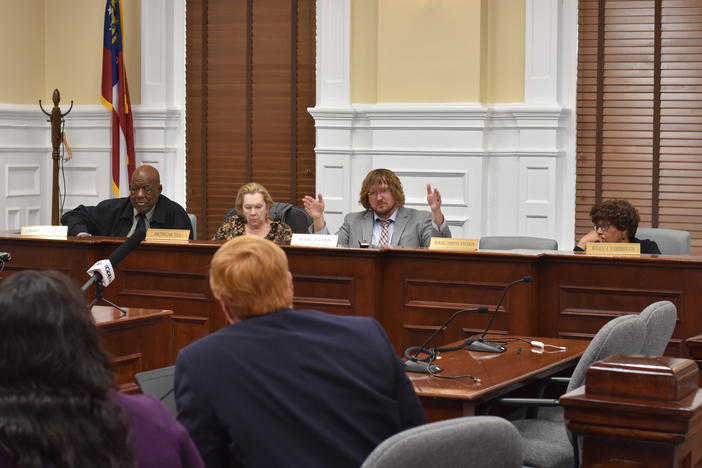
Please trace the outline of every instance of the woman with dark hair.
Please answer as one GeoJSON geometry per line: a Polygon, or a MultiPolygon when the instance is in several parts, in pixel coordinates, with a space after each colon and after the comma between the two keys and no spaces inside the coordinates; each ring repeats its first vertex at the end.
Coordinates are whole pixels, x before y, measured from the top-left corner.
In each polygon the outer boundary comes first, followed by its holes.
{"type": "Polygon", "coordinates": [[[629,243],[639,243],[641,253],[648,254],[661,254],[656,242],[647,239],[639,240],[635,236],[640,220],[639,212],[628,201],[621,199],[612,199],[594,205],[589,212],[593,225],[593,229],[582,237],[575,246],[574,251],[584,251],[588,242],[629,243]]]}
{"type": "Polygon", "coordinates": [[[203,467],[200,456],[183,427],[173,419],[158,401],[142,395],[127,395],[115,391],[113,378],[108,359],[100,344],[99,334],[82,293],[70,279],[58,272],[24,271],[0,282],[0,467],[50,467],[54,468],[203,467]]]}

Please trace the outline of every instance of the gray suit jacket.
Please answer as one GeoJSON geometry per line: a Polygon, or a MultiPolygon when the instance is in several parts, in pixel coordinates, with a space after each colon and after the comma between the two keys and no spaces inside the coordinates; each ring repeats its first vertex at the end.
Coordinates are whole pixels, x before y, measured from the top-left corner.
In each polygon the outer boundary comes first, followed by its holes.
{"type": "MultiPolygon", "coordinates": [[[[390,247],[403,247],[416,248],[429,246],[431,237],[445,237],[450,238],[451,234],[447,222],[441,231],[436,230],[432,224],[431,213],[401,206],[398,210],[392,238],[390,243],[390,247]]],[[[346,214],[343,224],[337,233],[339,245],[348,245],[357,248],[360,240],[371,242],[374,220],[374,214],[372,210],[346,214]]]]}

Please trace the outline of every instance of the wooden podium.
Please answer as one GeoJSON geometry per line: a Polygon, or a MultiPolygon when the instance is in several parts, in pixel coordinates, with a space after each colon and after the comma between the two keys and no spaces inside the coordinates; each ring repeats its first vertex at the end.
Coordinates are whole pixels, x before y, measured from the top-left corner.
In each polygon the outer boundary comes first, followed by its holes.
{"type": "Polygon", "coordinates": [[[586,385],[561,397],[560,402],[564,408],[569,430],[582,436],[583,446],[582,467],[634,468],[683,467],[699,466],[702,462],[702,391],[698,387],[698,368],[694,361],[680,358],[614,355],[593,365],[588,371],[586,385]]]}
{"type": "Polygon", "coordinates": [[[173,343],[171,329],[171,321],[172,311],[168,310],[127,308],[127,314],[123,316],[120,311],[111,307],[99,306],[92,307],[92,313],[96,324],[101,331],[103,346],[110,356],[116,380],[120,391],[131,393],[139,390],[133,378],[136,373],[168,366],[174,364],[172,356],[173,352],[173,343]]]}

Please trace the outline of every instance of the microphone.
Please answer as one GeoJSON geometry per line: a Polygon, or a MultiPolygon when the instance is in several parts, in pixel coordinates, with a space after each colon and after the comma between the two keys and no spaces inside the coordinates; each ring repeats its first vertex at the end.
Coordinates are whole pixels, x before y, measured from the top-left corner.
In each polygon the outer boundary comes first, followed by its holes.
{"type": "MultiPolygon", "coordinates": [[[[112,253],[107,260],[102,260],[96,263],[88,272],[94,271],[92,277],[80,288],[84,293],[93,283],[104,282],[103,274],[99,272],[106,271],[109,276],[111,269],[113,272],[115,267],[145,239],[146,235],[146,230],[141,229],[136,231],[116,249],[112,253]]],[[[107,283],[108,285],[114,278],[114,274],[107,283]]]]}
{"type": "Polygon", "coordinates": [[[430,342],[442,331],[459,315],[465,312],[489,312],[487,307],[482,306],[477,308],[461,309],[455,312],[433,333],[418,347],[410,347],[406,349],[405,354],[407,359],[405,362],[405,372],[428,373],[434,374],[441,372],[443,368],[430,362],[417,359],[419,353],[424,352],[428,354],[433,354],[424,348],[430,342]]]}
{"type": "Polygon", "coordinates": [[[519,283],[529,283],[533,281],[533,276],[526,276],[508,284],[503,291],[503,293],[490,317],[489,321],[485,329],[481,335],[477,340],[468,340],[466,343],[466,349],[473,351],[484,352],[501,353],[506,351],[506,347],[500,344],[494,344],[485,340],[485,336],[493,322],[497,312],[511,287],[519,283]]]}

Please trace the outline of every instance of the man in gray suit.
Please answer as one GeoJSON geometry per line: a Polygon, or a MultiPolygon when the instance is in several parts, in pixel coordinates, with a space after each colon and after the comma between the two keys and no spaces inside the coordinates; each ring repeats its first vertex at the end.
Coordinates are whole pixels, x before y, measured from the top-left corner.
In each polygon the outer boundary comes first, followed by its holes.
{"type": "MultiPolygon", "coordinates": [[[[357,246],[364,242],[379,247],[405,247],[416,248],[429,246],[431,237],[452,237],[441,208],[441,196],[437,188],[433,190],[427,184],[427,201],[432,213],[404,207],[405,197],[401,182],[395,173],[387,169],[376,169],[367,174],[362,184],[359,198],[359,202],[366,210],[347,214],[341,227],[337,233],[339,245],[357,246]]],[[[303,203],[306,211],[313,218],[313,224],[310,228],[312,233],[329,234],[324,218],[324,202],[322,194],[318,194],[316,199],[310,196],[304,196],[303,203]]]]}

